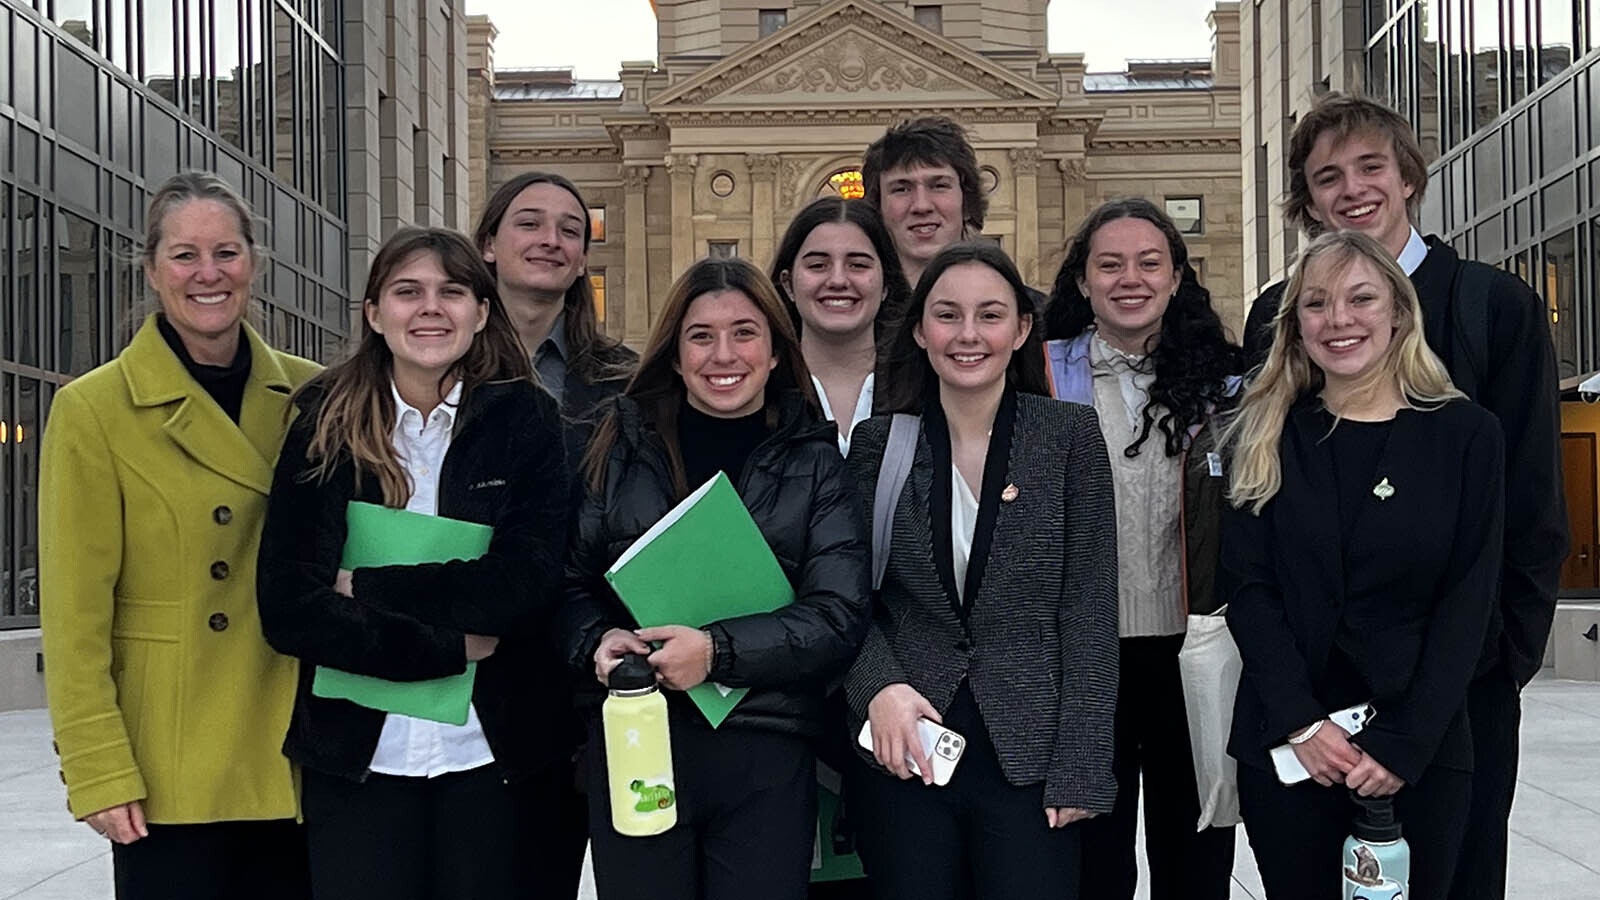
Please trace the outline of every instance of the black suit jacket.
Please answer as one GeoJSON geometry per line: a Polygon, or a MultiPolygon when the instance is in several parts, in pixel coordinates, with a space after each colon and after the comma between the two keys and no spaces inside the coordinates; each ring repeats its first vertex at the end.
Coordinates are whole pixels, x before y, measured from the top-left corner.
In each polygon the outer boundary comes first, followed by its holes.
{"type": "MultiPolygon", "coordinates": [[[[925,430],[919,436],[912,467],[894,514],[892,549],[865,643],[845,681],[855,734],[873,697],[890,683],[909,683],[943,714],[948,711],[962,680],[967,680],[1008,781],[1015,785],[1043,784],[1044,805],[1109,812],[1116,792],[1111,770],[1112,728],[1118,676],[1116,532],[1110,464],[1092,407],[1019,394],[1004,478],[984,477],[984,500],[996,506],[982,578],[975,595],[969,591],[966,615],[959,614],[936,561],[932,520],[937,478],[949,485],[950,470],[935,471],[935,454],[925,430]],[[1013,501],[996,502],[1006,484],[1017,488],[1013,501]]],[[[891,419],[880,415],[856,428],[848,463],[870,508],[891,419]]],[[[974,535],[975,556],[984,537],[974,535]]]]}
{"type": "Polygon", "coordinates": [[[1319,399],[1297,403],[1286,422],[1280,446],[1283,485],[1258,516],[1231,507],[1224,515],[1221,580],[1228,599],[1228,622],[1244,662],[1229,749],[1241,763],[1269,769],[1267,750],[1335,709],[1371,699],[1378,716],[1354,741],[1399,777],[1413,783],[1433,764],[1466,770],[1472,765],[1464,702],[1496,597],[1501,560],[1503,517],[1503,441],[1495,418],[1477,405],[1456,401],[1432,411],[1401,410],[1379,460],[1378,477],[1387,478],[1395,493],[1387,499],[1366,495],[1349,544],[1342,537],[1332,455],[1319,399]],[[1329,665],[1336,651],[1349,665],[1329,665]]]}
{"type": "MultiPolygon", "coordinates": [[[[1506,525],[1500,596],[1489,627],[1479,673],[1501,662],[1520,685],[1528,683],[1539,671],[1553,618],[1561,570],[1569,539],[1559,453],[1560,416],[1558,375],[1545,305],[1531,287],[1506,270],[1463,259],[1436,235],[1427,237],[1428,253],[1411,278],[1422,304],[1426,340],[1456,379],[1461,380],[1470,361],[1457,357],[1455,302],[1469,284],[1481,285],[1489,307],[1483,316],[1463,315],[1462,322],[1488,321],[1488,370],[1473,375],[1470,398],[1496,415],[1503,431],[1507,472],[1506,525]]],[[[1281,282],[1265,289],[1252,305],[1245,330],[1245,349],[1250,366],[1261,364],[1271,344],[1271,325],[1285,286],[1281,282]]]]}

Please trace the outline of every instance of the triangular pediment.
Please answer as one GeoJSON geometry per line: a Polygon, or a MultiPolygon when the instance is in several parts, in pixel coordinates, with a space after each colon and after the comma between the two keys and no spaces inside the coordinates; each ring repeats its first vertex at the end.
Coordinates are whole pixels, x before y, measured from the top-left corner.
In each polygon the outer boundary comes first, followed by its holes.
{"type": "Polygon", "coordinates": [[[1059,98],[1045,88],[960,45],[915,25],[909,18],[889,12],[870,0],[838,0],[768,36],[650,100],[651,113],[831,106],[870,107],[1053,107],[1059,98]]]}

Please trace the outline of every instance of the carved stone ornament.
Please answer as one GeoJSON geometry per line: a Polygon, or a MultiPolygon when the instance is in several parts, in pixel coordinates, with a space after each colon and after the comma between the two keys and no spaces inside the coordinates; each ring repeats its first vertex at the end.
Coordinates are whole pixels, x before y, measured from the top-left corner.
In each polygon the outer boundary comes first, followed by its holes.
{"type": "Polygon", "coordinates": [[[909,89],[932,92],[961,90],[966,86],[909,58],[886,54],[883,47],[855,32],[847,31],[838,34],[819,48],[739,90],[740,95],[769,95],[796,92],[812,94],[821,93],[899,92],[909,89]]]}
{"type": "Polygon", "coordinates": [[[758,179],[771,179],[777,175],[782,160],[777,154],[750,154],[745,156],[746,166],[752,177],[758,179]]]}
{"type": "Polygon", "coordinates": [[[1082,184],[1086,179],[1086,159],[1081,158],[1064,158],[1056,160],[1057,166],[1062,174],[1063,181],[1069,184],[1082,184]]]}
{"type": "Polygon", "coordinates": [[[1029,176],[1036,175],[1042,158],[1042,152],[1036,148],[1010,148],[1008,152],[1008,157],[1011,163],[1014,174],[1020,176],[1029,176]]]}
{"type": "Polygon", "coordinates": [[[649,166],[632,165],[623,167],[622,175],[625,190],[630,193],[643,191],[647,188],[650,170],[649,166]]]}
{"type": "Polygon", "coordinates": [[[699,161],[695,154],[667,154],[664,159],[669,175],[675,178],[682,178],[692,177],[699,161]]]}

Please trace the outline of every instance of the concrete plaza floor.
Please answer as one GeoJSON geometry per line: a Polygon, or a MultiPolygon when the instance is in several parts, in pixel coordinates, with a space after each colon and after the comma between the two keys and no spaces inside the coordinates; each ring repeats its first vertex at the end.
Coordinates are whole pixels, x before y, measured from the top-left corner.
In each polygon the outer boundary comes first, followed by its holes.
{"type": "MultiPolygon", "coordinates": [[[[1512,818],[1509,897],[1519,900],[1591,900],[1600,897],[1600,712],[1600,684],[1558,680],[1542,675],[1524,693],[1523,753],[1516,804],[1512,818]]],[[[106,842],[68,816],[51,746],[47,715],[41,710],[0,713],[0,900],[104,900],[111,897],[111,863],[106,842]]],[[[1264,897],[1247,843],[1241,831],[1233,892],[1234,900],[1260,900],[1264,897]]],[[[592,883],[586,879],[582,897],[594,898],[592,883]]]]}

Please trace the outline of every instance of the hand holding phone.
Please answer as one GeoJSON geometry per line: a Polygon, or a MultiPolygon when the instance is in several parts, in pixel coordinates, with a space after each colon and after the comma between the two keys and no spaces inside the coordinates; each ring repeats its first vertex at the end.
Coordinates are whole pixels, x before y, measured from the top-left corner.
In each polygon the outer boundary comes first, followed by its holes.
{"type": "MultiPolygon", "coordinates": [[[[917,722],[917,730],[920,743],[932,769],[932,784],[940,786],[947,785],[966,748],[966,739],[956,732],[925,718],[919,718],[917,722]]],[[[859,745],[870,751],[875,749],[870,721],[865,723],[858,737],[859,745]]],[[[923,775],[922,770],[912,755],[907,754],[906,761],[911,771],[919,776],[923,775]]]]}
{"type": "MultiPolygon", "coordinates": [[[[1294,746],[1287,742],[1272,748],[1270,754],[1277,775],[1281,783],[1287,786],[1306,781],[1312,777],[1296,755],[1294,746]]],[[[1330,713],[1326,720],[1338,726],[1349,736],[1357,735],[1376,716],[1376,712],[1370,703],[1361,703],[1350,707],[1330,713]]]]}

